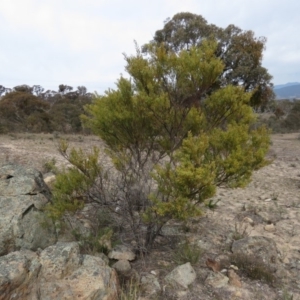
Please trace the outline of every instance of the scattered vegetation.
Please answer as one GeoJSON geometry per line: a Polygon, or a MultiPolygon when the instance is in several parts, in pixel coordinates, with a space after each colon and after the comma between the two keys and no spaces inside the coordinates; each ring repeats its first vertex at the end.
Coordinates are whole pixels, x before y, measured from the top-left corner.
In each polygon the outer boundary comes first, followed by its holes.
{"type": "Polygon", "coordinates": [[[80,116],[84,111],[83,106],[92,102],[94,95],[90,93],[87,93],[87,89],[80,85],[75,92],[72,87],[62,84],[57,91],[45,91],[41,86],[35,85],[31,87],[27,85],[17,86],[12,89],[8,89],[0,86],[2,96],[0,96],[0,133],[15,132],[28,132],[37,133],[42,132],[47,133],[55,131],[65,133],[76,133],[84,131],[81,124],[80,116]]]}
{"type": "Polygon", "coordinates": [[[248,229],[248,224],[242,223],[235,223],[235,227],[234,231],[232,235],[232,239],[235,240],[239,240],[247,237],[251,234],[250,233],[248,229]]]}
{"type": "Polygon", "coordinates": [[[215,202],[213,199],[209,199],[205,204],[206,207],[212,210],[217,208],[218,206],[218,202],[222,201],[220,200],[222,199],[217,199],[215,202]]]}
{"type": "Polygon", "coordinates": [[[260,280],[265,282],[273,286],[277,283],[278,280],[274,274],[274,270],[260,258],[250,255],[242,254],[238,253],[240,254],[232,254],[231,257],[231,263],[237,266],[243,273],[244,274],[251,279],[256,280],[260,280]]]}
{"type": "Polygon", "coordinates": [[[52,159],[44,163],[43,167],[42,168],[42,173],[46,173],[51,172],[54,174],[57,174],[58,172],[58,170],[56,164],[57,163],[55,158],[52,158],[52,159]]]}
{"type": "Polygon", "coordinates": [[[300,127],[300,100],[295,99],[291,100],[290,98],[285,100],[279,100],[273,101],[268,104],[268,114],[263,114],[259,116],[258,124],[265,124],[271,129],[273,133],[284,133],[295,132],[299,131],[300,127]]]}
{"type": "Polygon", "coordinates": [[[93,234],[95,233],[84,234],[80,233],[80,231],[73,230],[73,235],[75,238],[75,240],[79,242],[81,253],[86,254],[92,255],[96,253],[104,253],[106,256],[111,249],[112,245],[112,239],[113,233],[112,229],[108,228],[103,228],[105,229],[100,229],[98,230],[96,235],[93,234]]]}
{"type": "Polygon", "coordinates": [[[187,242],[183,242],[185,243],[180,244],[173,254],[173,260],[174,260],[176,264],[180,265],[189,262],[193,265],[197,264],[198,263],[200,258],[203,253],[203,251],[199,246],[191,244],[187,242]]]}
{"type": "Polygon", "coordinates": [[[119,300],[136,300],[141,299],[141,290],[140,286],[137,282],[133,281],[129,281],[131,282],[124,283],[121,285],[122,287],[121,291],[120,289],[119,300]]]}
{"type": "Polygon", "coordinates": [[[293,300],[294,298],[293,299],[293,294],[291,294],[286,290],[284,290],[281,298],[283,300],[293,300]]]}

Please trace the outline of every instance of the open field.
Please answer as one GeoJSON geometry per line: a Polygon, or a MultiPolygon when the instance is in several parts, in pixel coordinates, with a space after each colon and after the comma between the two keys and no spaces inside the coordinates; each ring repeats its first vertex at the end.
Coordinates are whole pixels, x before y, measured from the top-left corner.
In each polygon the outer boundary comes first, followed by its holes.
{"type": "MultiPolygon", "coordinates": [[[[273,135],[271,148],[269,154],[270,164],[254,173],[252,182],[245,188],[231,189],[219,189],[213,200],[221,199],[216,209],[212,211],[208,210],[202,218],[189,222],[189,230],[186,234],[187,239],[200,245],[205,251],[195,268],[198,279],[190,288],[186,299],[230,299],[214,293],[210,294],[208,289],[204,282],[209,271],[206,266],[205,262],[208,258],[219,259],[228,249],[228,241],[233,234],[243,234],[251,236],[265,236],[274,240],[279,251],[278,256],[280,267],[276,274],[280,277],[280,283],[274,287],[242,276],[243,289],[256,297],[255,299],[293,299],[284,296],[284,291],[294,296],[293,300],[300,299],[300,142],[299,133],[273,135]],[[251,225],[243,223],[246,217],[254,221],[251,225]],[[265,227],[270,224],[274,227],[265,227]]],[[[57,151],[58,138],[50,134],[13,134],[9,135],[0,135],[0,164],[9,161],[18,163],[42,170],[45,163],[53,158],[60,164],[64,164],[64,160],[57,151]]],[[[156,270],[162,278],[169,270],[168,264],[172,266],[172,259],[168,252],[162,252],[158,249],[142,262],[136,262],[136,268],[145,272],[156,270]]],[[[68,140],[71,146],[80,147],[87,150],[94,146],[101,146],[101,142],[96,136],[87,136],[70,135],[62,137],[68,140]]],[[[252,299],[250,298],[235,298],[239,299],[252,299]]]]}
{"type": "Polygon", "coordinates": [[[66,140],[70,143],[70,147],[81,148],[88,151],[90,149],[94,146],[101,146],[101,142],[96,136],[70,135],[42,134],[18,134],[0,135],[0,164],[6,161],[19,163],[23,165],[27,165],[35,168],[41,171],[43,171],[44,164],[54,158],[59,166],[65,164],[64,158],[59,153],[57,149],[58,147],[58,143],[61,138],[66,140]]]}

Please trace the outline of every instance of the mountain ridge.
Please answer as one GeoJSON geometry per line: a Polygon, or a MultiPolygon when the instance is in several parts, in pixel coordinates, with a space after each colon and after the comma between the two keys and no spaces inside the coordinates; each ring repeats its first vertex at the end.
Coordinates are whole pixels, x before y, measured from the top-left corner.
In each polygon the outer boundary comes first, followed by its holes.
{"type": "Polygon", "coordinates": [[[300,98],[300,83],[298,82],[292,82],[284,84],[276,85],[273,88],[273,90],[276,96],[276,99],[285,99],[300,98]]]}

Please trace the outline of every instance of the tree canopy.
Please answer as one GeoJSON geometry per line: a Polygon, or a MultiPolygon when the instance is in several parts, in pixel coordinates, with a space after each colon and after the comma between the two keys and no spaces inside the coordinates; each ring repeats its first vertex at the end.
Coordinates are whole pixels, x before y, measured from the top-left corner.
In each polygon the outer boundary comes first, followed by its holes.
{"type": "Polygon", "coordinates": [[[253,91],[250,103],[253,107],[264,109],[268,101],[274,98],[271,81],[272,77],[262,65],[263,52],[266,44],[266,37],[261,37],[257,38],[252,31],[248,30],[245,31],[234,25],[229,25],[225,28],[221,28],[207,22],[201,15],[185,12],[174,15],[172,19],[167,19],[162,29],[156,31],[153,40],[148,44],[143,46],[145,52],[151,44],[162,45],[168,49],[177,52],[184,50],[188,50],[193,46],[199,46],[206,40],[212,39],[218,42],[215,52],[216,56],[222,60],[224,67],[213,87],[212,90],[230,84],[244,87],[246,91],[253,91]]]}
{"type": "Polygon", "coordinates": [[[24,131],[31,132],[48,132],[57,131],[65,133],[76,132],[82,131],[80,116],[84,111],[83,108],[84,105],[90,103],[94,95],[88,92],[84,86],[79,86],[78,89],[73,91],[73,87],[66,85],[59,85],[58,91],[45,90],[39,85],[30,86],[24,85],[15,86],[12,90],[0,85],[0,122],[1,132],[20,132],[24,131]]]}
{"type": "Polygon", "coordinates": [[[50,118],[47,112],[49,108],[49,104],[35,96],[29,93],[18,90],[14,91],[4,96],[0,103],[0,122],[5,126],[6,130],[13,131],[31,131],[35,132],[37,127],[41,130],[46,132],[50,130],[50,124],[49,120],[50,118]]]}

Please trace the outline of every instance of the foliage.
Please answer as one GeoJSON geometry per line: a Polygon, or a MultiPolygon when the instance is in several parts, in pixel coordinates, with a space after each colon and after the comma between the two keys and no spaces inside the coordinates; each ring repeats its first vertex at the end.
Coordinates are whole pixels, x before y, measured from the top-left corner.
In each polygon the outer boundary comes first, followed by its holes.
{"type": "Polygon", "coordinates": [[[97,148],[93,148],[92,152],[88,154],[84,154],[82,150],[78,150],[72,149],[70,153],[67,153],[68,145],[66,141],[61,140],[59,146],[60,153],[68,160],[72,167],[57,174],[53,189],[53,205],[48,207],[49,216],[55,219],[61,218],[66,211],[74,212],[83,207],[85,202],[99,196],[100,190],[96,191],[98,195],[94,196],[93,191],[87,194],[87,192],[94,184],[97,178],[105,178],[105,174],[102,168],[98,164],[98,159],[99,151],[97,148]]]}
{"type": "Polygon", "coordinates": [[[23,92],[13,92],[6,95],[1,99],[0,104],[0,116],[1,122],[8,130],[12,131],[16,130],[20,131],[29,130],[36,131],[34,126],[39,126],[38,130],[41,131],[45,130],[48,131],[50,126],[49,122],[49,118],[46,111],[49,107],[49,104],[39,99],[34,95],[23,92]]]}
{"type": "Polygon", "coordinates": [[[96,234],[92,233],[88,235],[84,235],[74,229],[73,234],[75,238],[79,243],[81,253],[85,254],[89,254],[91,255],[97,253],[104,253],[106,256],[110,250],[107,244],[103,243],[100,241],[104,238],[110,241],[112,237],[113,233],[113,231],[109,228],[105,228],[103,229],[99,229],[96,234]]]}
{"type": "Polygon", "coordinates": [[[294,102],[291,109],[283,123],[285,127],[289,129],[291,131],[296,131],[300,129],[300,101],[294,101],[294,102]]]}
{"type": "Polygon", "coordinates": [[[300,128],[300,100],[295,100],[291,101],[291,100],[286,99],[284,100],[279,100],[275,102],[272,106],[270,110],[273,114],[266,117],[261,116],[260,123],[266,124],[272,131],[274,133],[278,133],[297,132],[300,128]]]}
{"type": "Polygon", "coordinates": [[[56,165],[56,160],[57,159],[53,158],[50,160],[45,162],[43,166],[43,173],[46,173],[51,172],[55,174],[59,173],[58,172],[58,169],[56,165]]]}
{"type": "Polygon", "coordinates": [[[291,294],[285,289],[283,292],[281,299],[284,300],[293,300],[293,294],[291,294]]]}
{"type": "Polygon", "coordinates": [[[82,131],[80,116],[83,112],[83,106],[91,102],[93,95],[87,92],[85,87],[79,85],[78,90],[74,91],[72,87],[65,85],[59,85],[59,92],[51,91],[45,91],[40,85],[35,85],[31,87],[27,85],[14,86],[13,90],[0,86],[0,95],[4,95],[0,99],[0,133],[9,131],[12,132],[51,132],[54,130],[62,132],[78,132],[82,131]]]}
{"type": "Polygon", "coordinates": [[[136,282],[135,281],[132,281],[122,284],[122,289],[120,290],[119,299],[122,300],[136,300],[141,299],[140,294],[141,296],[141,289],[140,285],[136,282]]]}
{"type": "Polygon", "coordinates": [[[106,152],[110,157],[116,169],[115,174],[110,174],[98,161],[99,150],[94,149],[91,154],[86,155],[80,150],[67,151],[67,145],[61,144],[60,152],[71,162],[72,167],[59,176],[54,191],[54,205],[51,210],[59,209],[56,216],[61,216],[65,210],[78,210],[86,203],[93,202],[109,208],[123,228],[131,232],[139,250],[149,250],[166,222],[173,218],[183,220],[201,214],[200,204],[214,195],[217,186],[237,187],[246,185],[250,179],[252,171],[264,165],[264,159],[269,143],[268,131],[264,128],[252,129],[255,117],[249,103],[253,94],[239,86],[227,85],[208,93],[216,83],[225,65],[215,54],[219,45],[212,41],[203,41],[200,46],[183,50],[178,53],[161,46],[150,45],[147,53],[142,53],[138,47],[136,56],[125,56],[130,80],[122,77],[117,81],[117,88],[109,90],[85,107],[87,115],[82,117],[85,126],[101,137],[106,144],[106,152]]]}
{"type": "Polygon", "coordinates": [[[263,110],[268,101],[274,98],[271,81],[272,78],[265,68],[261,66],[262,60],[262,53],[265,47],[266,38],[262,37],[256,38],[252,31],[244,31],[234,25],[230,25],[225,28],[221,28],[207,22],[201,15],[185,12],[174,15],[172,19],[166,19],[163,29],[156,31],[154,38],[149,44],[144,46],[144,50],[147,51],[150,45],[154,44],[159,45],[163,44],[166,48],[178,53],[183,50],[188,50],[195,46],[199,46],[209,39],[214,39],[217,41],[216,56],[222,60],[224,67],[212,89],[214,90],[229,84],[243,86],[246,91],[253,91],[250,102],[253,107],[261,107],[263,110]]]}
{"type": "Polygon", "coordinates": [[[196,245],[192,245],[187,242],[183,242],[176,250],[173,258],[176,264],[180,265],[189,262],[193,265],[197,264],[200,258],[203,253],[203,250],[199,247],[196,245]]]}
{"type": "Polygon", "coordinates": [[[217,208],[218,206],[218,202],[222,201],[220,200],[222,199],[217,199],[215,202],[213,199],[209,199],[209,201],[205,202],[205,206],[210,209],[213,210],[217,208]]]}
{"type": "Polygon", "coordinates": [[[7,132],[7,131],[6,127],[2,124],[0,122],[0,134],[8,133],[7,132]]]}
{"type": "Polygon", "coordinates": [[[65,101],[66,100],[60,100],[53,105],[49,111],[49,113],[52,119],[52,125],[55,130],[59,132],[67,133],[72,132],[79,132],[81,129],[81,125],[80,116],[83,112],[83,108],[75,103],[69,100],[65,101]]]}

